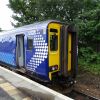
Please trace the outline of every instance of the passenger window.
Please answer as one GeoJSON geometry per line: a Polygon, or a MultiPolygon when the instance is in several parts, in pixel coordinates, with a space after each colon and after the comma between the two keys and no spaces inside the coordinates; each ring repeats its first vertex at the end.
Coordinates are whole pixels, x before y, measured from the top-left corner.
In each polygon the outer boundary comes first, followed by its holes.
{"type": "Polygon", "coordinates": [[[27,40],[27,50],[32,50],[33,48],[33,38],[32,37],[28,37],[27,40]]]}
{"type": "Polygon", "coordinates": [[[58,47],[58,35],[55,34],[55,33],[52,35],[50,35],[50,51],[57,51],[58,47]]]}

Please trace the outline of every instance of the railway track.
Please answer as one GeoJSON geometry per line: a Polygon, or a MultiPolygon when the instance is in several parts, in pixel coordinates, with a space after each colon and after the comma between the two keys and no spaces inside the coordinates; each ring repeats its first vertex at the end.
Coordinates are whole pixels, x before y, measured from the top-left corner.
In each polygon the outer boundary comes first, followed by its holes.
{"type": "Polygon", "coordinates": [[[78,91],[76,90],[72,90],[70,93],[66,94],[65,95],[72,98],[72,99],[79,100],[100,100],[99,98],[96,98],[92,96],[86,94],[78,91]]]}

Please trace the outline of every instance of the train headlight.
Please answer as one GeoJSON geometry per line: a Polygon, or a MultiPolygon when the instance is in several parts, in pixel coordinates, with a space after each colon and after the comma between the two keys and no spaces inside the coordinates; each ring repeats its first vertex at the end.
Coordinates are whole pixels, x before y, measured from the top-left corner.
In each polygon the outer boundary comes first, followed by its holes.
{"type": "Polygon", "coordinates": [[[56,70],[55,69],[55,67],[52,67],[52,71],[56,70]]]}
{"type": "Polygon", "coordinates": [[[50,71],[53,71],[58,70],[58,65],[53,65],[55,66],[50,66],[50,71]]]}

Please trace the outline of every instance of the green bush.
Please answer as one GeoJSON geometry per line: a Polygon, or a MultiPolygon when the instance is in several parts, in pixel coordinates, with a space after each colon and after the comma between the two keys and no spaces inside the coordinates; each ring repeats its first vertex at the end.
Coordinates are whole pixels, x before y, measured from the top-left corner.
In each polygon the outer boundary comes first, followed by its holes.
{"type": "Polygon", "coordinates": [[[100,61],[100,53],[95,52],[91,47],[87,47],[85,48],[83,47],[79,49],[79,59],[83,59],[86,63],[97,63],[97,65],[100,61]]]}
{"type": "Polygon", "coordinates": [[[82,70],[86,70],[92,72],[94,74],[99,74],[100,76],[100,53],[96,53],[91,47],[87,47],[85,48],[83,47],[79,49],[79,61],[78,59],[79,63],[78,61],[80,67],[81,67],[82,70]]]}

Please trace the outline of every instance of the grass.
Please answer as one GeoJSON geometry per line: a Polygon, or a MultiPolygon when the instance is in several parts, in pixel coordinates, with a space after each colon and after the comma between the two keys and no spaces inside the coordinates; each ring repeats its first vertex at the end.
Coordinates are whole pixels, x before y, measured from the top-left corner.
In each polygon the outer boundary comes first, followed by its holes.
{"type": "Polygon", "coordinates": [[[81,59],[79,61],[79,70],[82,71],[80,70],[85,70],[91,73],[96,75],[100,75],[100,64],[92,63],[88,63],[84,61],[81,59]]]}

